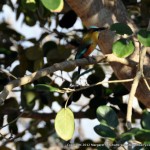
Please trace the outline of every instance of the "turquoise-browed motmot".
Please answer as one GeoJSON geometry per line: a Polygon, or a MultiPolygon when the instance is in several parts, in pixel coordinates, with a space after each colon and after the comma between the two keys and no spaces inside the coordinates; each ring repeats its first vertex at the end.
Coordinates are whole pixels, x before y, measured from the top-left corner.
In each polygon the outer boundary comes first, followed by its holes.
{"type": "MultiPolygon", "coordinates": [[[[96,47],[98,43],[99,33],[101,30],[105,30],[107,28],[103,27],[90,26],[87,32],[83,38],[80,45],[77,50],[77,52],[75,58],[76,59],[85,58],[89,56],[96,47]]],[[[81,67],[79,66],[78,71],[79,76],[80,74],[81,67]]]]}

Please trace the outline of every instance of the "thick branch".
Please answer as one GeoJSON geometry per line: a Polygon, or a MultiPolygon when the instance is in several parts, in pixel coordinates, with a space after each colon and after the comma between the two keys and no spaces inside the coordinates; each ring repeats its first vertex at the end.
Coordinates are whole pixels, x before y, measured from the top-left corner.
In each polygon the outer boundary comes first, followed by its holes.
{"type": "Polygon", "coordinates": [[[138,68],[136,75],[132,84],[131,90],[129,96],[128,104],[127,113],[127,119],[126,117],[127,121],[127,126],[130,130],[131,129],[131,125],[132,113],[133,101],[137,88],[143,73],[143,68],[144,60],[146,53],[147,49],[145,46],[142,50],[141,48],[140,55],[139,61],[140,60],[138,68]]]}
{"type": "Polygon", "coordinates": [[[31,74],[18,79],[12,81],[5,86],[3,91],[1,92],[0,97],[0,104],[3,104],[4,101],[7,97],[9,93],[13,88],[23,85],[27,84],[44,76],[48,76],[47,75],[59,70],[65,70],[65,69],[74,67],[79,66],[83,66],[93,64],[99,63],[100,61],[105,60],[109,62],[117,61],[126,65],[131,66],[129,65],[134,66],[135,62],[130,61],[123,58],[118,58],[112,54],[104,56],[91,57],[87,59],[86,58],[78,60],[68,61],[63,62],[55,64],[53,66],[46,68],[40,70],[31,74]]]}

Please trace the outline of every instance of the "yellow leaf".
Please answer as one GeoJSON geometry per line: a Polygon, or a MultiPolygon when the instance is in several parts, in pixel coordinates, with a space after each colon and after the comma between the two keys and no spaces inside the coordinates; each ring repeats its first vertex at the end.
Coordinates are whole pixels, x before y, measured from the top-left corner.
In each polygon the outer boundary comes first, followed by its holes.
{"type": "Polygon", "coordinates": [[[64,6],[64,2],[65,1],[61,0],[60,5],[54,10],[51,9],[51,12],[61,12],[64,6]]]}
{"type": "Polygon", "coordinates": [[[70,140],[72,137],[74,133],[74,116],[72,111],[68,108],[62,108],[58,113],[56,116],[55,121],[55,129],[59,137],[66,141],[70,140]]]}

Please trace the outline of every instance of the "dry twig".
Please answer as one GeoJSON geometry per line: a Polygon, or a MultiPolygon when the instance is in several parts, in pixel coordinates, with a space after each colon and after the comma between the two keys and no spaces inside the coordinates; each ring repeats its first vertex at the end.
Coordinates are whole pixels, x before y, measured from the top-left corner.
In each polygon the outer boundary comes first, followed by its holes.
{"type": "Polygon", "coordinates": [[[140,58],[139,67],[137,71],[136,75],[132,84],[131,89],[129,96],[127,111],[127,115],[126,117],[127,123],[127,127],[128,129],[132,128],[131,122],[132,116],[132,109],[133,101],[136,91],[137,88],[140,80],[142,76],[143,72],[143,68],[144,58],[146,54],[147,48],[145,47],[143,48],[142,48],[140,52],[141,52],[140,54],[140,58]]]}

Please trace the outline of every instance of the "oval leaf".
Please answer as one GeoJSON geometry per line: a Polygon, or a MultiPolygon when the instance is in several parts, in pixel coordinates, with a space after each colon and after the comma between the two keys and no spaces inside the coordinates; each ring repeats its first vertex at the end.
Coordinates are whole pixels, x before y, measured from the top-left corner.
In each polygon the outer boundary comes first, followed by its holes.
{"type": "Polygon", "coordinates": [[[72,27],[75,23],[77,19],[77,15],[76,14],[73,10],[69,10],[71,11],[66,12],[59,22],[60,27],[64,28],[68,28],[72,27]]]}
{"type": "Polygon", "coordinates": [[[128,131],[123,133],[119,136],[119,137],[118,141],[115,143],[119,144],[122,144],[127,141],[131,140],[140,129],[136,128],[133,128],[128,131]]]}
{"type": "Polygon", "coordinates": [[[150,112],[146,110],[144,111],[143,112],[141,122],[141,124],[144,129],[146,129],[150,130],[150,112]]]}
{"type": "Polygon", "coordinates": [[[26,49],[25,54],[25,55],[27,59],[33,61],[39,59],[43,57],[43,53],[41,47],[40,49],[39,45],[34,45],[36,46],[32,46],[26,49]],[[36,54],[36,55],[35,56],[35,54],[36,54]]]}
{"type": "Polygon", "coordinates": [[[115,138],[116,136],[116,135],[115,131],[110,128],[110,127],[103,125],[98,125],[94,127],[95,132],[101,136],[104,137],[115,138]]]}
{"type": "Polygon", "coordinates": [[[150,141],[150,130],[140,129],[137,133],[136,131],[135,138],[135,139],[142,142],[149,141],[150,141]]]}
{"type": "Polygon", "coordinates": [[[61,12],[62,8],[63,10],[64,5],[64,1],[62,0],[61,0],[59,6],[58,5],[57,9],[53,10],[52,8],[51,11],[51,12],[55,12],[56,13],[61,12]]]}
{"type": "Polygon", "coordinates": [[[55,12],[60,12],[62,9],[64,5],[64,4],[63,0],[41,0],[44,6],[49,10],[55,12]]]}
{"type": "Polygon", "coordinates": [[[68,108],[62,108],[58,113],[55,119],[55,129],[57,133],[63,140],[67,141],[71,139],[74,133],[74,116],[72,111],[68,108]]]}
{"type": "Polygon", "coordinates": [[[139,31],[137,35],[138,39],[144,46],[149,47],[150,45],[150,31],[148,31],[143,29],[139,31]]]}
{"type": "Polygon", "coordinates": [[[116,23],[112,25],[111,25],[110,29],[113,31],[114,31],[118,34],[125,35],[123,34],[131,35],[133,33],[131,29],[128,25],[121,23],[116,23]]]}
{"type": "Polygon", "coordinates": [[[117,115],[113,109],[111,107],[107,106],[101,106],[99,107],[98,107],[96,112],[98,120],[101,122],[99,123],[109,126],[114,127],[114,128],[118,126],[118,119],[117,115]]]}
{"type": "Polygon", "coordinates": [[[132,54],[134,50],[134,46],[131,40],[124,39],[120,39],[118,40],[114,43],[113,44],[112,51],[113,49],[113,54],[117,56],[118,57],[127,57],[132,54]]]}

